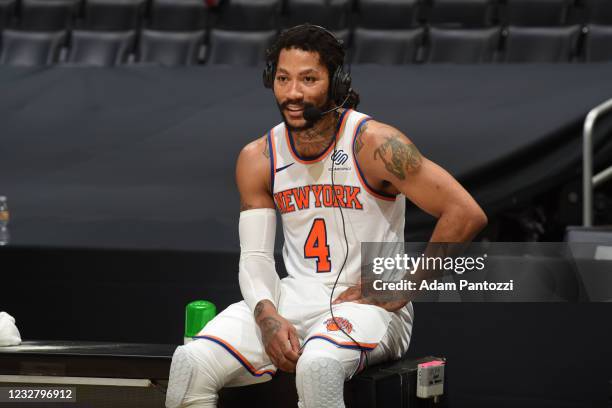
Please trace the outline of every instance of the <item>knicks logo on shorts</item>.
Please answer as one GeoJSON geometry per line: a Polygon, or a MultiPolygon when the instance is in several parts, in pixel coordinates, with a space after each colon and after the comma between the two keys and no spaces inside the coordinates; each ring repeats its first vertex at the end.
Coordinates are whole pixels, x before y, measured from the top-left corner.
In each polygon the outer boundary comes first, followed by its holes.
{"type": "Polygon", "coordinates": [[[327,319],[324,323],[328,332],[331,331],[339,331],[340,327],[347,333],[351,333],[353,327],[351,323],[347,319],[340,317],[335,317],[335,319],[327,319]]]}

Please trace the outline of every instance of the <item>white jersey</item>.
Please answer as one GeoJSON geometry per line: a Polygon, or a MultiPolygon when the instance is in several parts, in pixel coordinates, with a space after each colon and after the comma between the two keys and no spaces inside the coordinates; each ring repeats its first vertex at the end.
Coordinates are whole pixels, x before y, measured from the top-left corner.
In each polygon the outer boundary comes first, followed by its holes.
{"type": "MultiPolygon", "coordinates": [[[[324,341],[332,343],[339,349],[344,348],[370,350],[369,364],[401,358],[407,351],[412,330],[414,313],[411,302],[394,313],[368,304],[345,302],[333,306],[333,320],[329,303],[333,286],[347,254],[342,221],[344,215],[349,256],[340,276],[337,294],[360,280],[361,242],[403,242],[405,199],[404,195],[392,196],[372,190],[361,174],[353,152],[354,139],[361,126],[370,117],[351,110],[343,111],[336,135],[336,150],[333,142],[319,157],[310,159],[300,158],[293,145],[291,137],[284,124],[277,125],[267,135],[270,148],[271,183],[274,200],[278,210],[282,215],[284,238],[283,257],[289,277],[281,280],[277,310],[295,328],[302,347],[308,343],[310,348],[304,348],[306,353],[324,341]],[[332,183],[332,161],[335,169],[332,183]]],[[[235,357],[245,369],[227,384],[232,386],[254,383],[275,373],[276,369],[265,350],[260,330],[253,318],[253,311],[242,301],[231,305],[210,321],[188,346],[195,357],[204,342],[214,342],[235,357]]]]}
{"type": "Polygon", "coordinates": [[[346,110],[341,115],[336,135],[336,148],[334,153],[334,141],[319,157],[306,159],[299,156],[291,136],[284,123],[277,125],[267,135],[271,149],[270,159],[273,197],[277,208],[282,216],[284,237],[283,258],[289,276],[299,279],[318,279],[331,286],[335,281],[345,258],[347,246],[345,242],[342,218],[344,216],[348,246],[348,256],[338,285],[354,285],[360,280],[361,254],[361,242],[404,242],[405,199],[403,195],[394,196],[373,190],[364,177],[355,158],[354,149],[355,138],[360,128],[371,117],[353,110],[346,110]],[[332,180],[332,162],[334,167],[332,180]]]}

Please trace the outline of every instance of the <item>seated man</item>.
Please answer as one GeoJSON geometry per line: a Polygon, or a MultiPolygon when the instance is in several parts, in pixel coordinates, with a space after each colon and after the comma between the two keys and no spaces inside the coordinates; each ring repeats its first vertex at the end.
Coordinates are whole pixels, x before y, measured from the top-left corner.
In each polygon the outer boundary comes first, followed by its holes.
{"type": "Polygon", "coordinates": [[[237,161],[236,177],[241,199],[239,230],[241,249],[239,281],[244,300],[230,306],[208,323],[194,341],[177,349],[173,357],[166,407],[216,407],[219,389],[225,386],[250,384],[269,380],[278,369],[295,373],[300,408],[344,408],[343,384],[367,364],[403,357],[409,345],[413,320],[413,305],[405,301],[369,304],[359,291],[361,242],[402,242],[404,235],[405,197],[439,219],[430,240],[440,242],[470,241],[486,225],[486,216],[467,191],[447,172],[421,155],[415,146],[402,132],[354,110],[360,98],[350,87],[351,76],[343,69],[344,51],[342,43],[321,26],[301,25],[283,32],[268,52],[268,61],[264,74],[264,84],[273,91],[284,121],[263,136],[244,147],[237,161]],[[277,211],[281,213],[284,236],[283,257],[289,276],[280,281],[275,269],[273,254],[277,211]],[[331,305],[334,288],[340,294],[331,305]]]}

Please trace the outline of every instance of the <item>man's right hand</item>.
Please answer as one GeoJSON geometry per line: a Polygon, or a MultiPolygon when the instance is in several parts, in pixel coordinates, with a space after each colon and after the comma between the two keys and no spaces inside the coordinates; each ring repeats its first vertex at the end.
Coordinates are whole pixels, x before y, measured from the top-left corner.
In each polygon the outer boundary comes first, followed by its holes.
{"type": "Polygon", "coordinates": [[[300,344],[295,327],[284,318],[278,314],[273,304],[267,300],[263,300],[257,304],[255,311],[255,318],[262,334],[262,340],[267,354],[275,366],[280,369],[287,372],[295,372],[295,368],[299,357],[300,344]]]}

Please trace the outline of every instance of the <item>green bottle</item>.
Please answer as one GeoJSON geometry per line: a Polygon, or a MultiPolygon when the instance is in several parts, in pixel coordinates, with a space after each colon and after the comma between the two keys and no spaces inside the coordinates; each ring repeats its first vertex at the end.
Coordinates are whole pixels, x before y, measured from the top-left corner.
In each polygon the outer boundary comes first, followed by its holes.
{"type": "Polygon", "coordinates": [[[184,339],[184,345],[191,341],[192,341],[194,336],[195,336],[203,329],[205,325],[215,317],[216,313],[216,306],[211,302],[203,300],[198,300],[190,303],[186,306],[184,339]]]}

